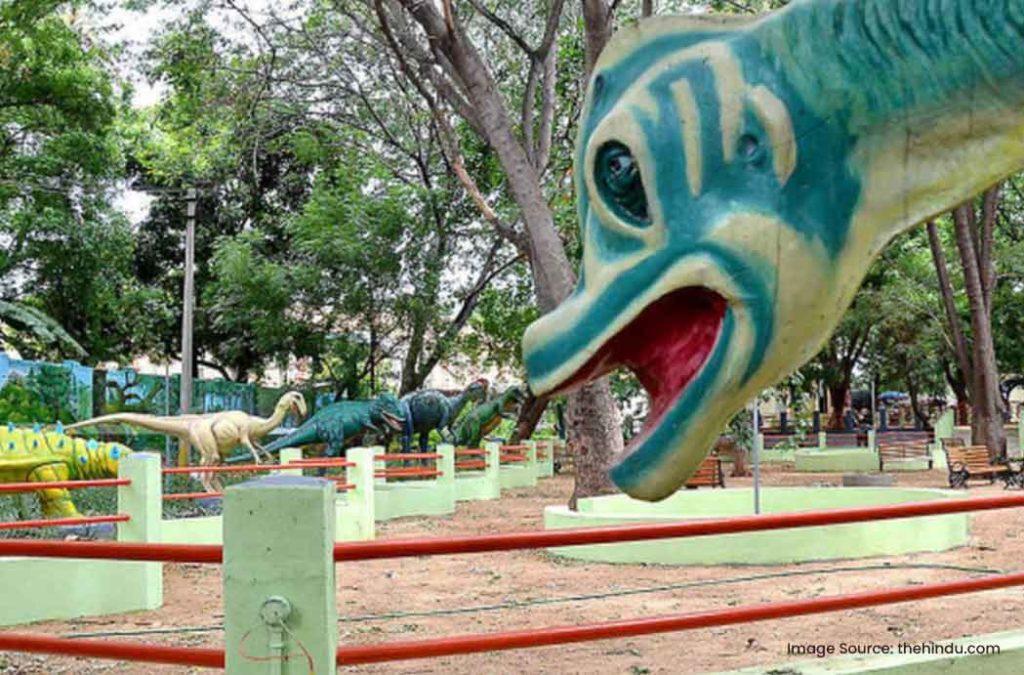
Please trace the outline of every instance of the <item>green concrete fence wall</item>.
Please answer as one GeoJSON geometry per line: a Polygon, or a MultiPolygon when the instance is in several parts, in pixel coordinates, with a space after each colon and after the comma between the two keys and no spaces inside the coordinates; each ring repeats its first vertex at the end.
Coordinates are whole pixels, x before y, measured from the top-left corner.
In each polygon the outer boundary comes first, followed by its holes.
{"type": "Polygon", "coordinates": [[[460,471],[456,473],[456,501],[492,500],[500,498],[501,485],[500,480],[500,453],[498,443],[485,443],[483,448],[486,453],[484,458],[485,468],[481,470],[460,471]]]}
{"type": "MultiPolygon", "coordinates": [[[[0,563],[0,627],[39,621],[121,613],[159,608],[163,601],[162,567],[161,563],[43,558],[1,558],[0,563]]],[[[118,524],[118,541],[141,542],[160,542],[162,508],[160,456],[149,453],[135,453],[120,460],[119,477],[131,480],[131,485],[118,487],[118,512],[130,514],[131,520],[118,524]]]]}

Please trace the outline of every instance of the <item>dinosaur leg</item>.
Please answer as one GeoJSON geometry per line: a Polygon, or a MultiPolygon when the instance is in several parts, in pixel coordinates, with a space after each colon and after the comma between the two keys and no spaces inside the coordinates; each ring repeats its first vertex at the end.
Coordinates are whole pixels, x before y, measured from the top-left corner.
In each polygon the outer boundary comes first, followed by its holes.
{"type": "Polygon", "coordinates": [[[256,464],[260,464],[260,457],[257,448],[249,437],[248,432],[244,430],[241,430],[241,436],[240,440],[241,444],[249,450],[253,457],[256,464]]]}
{"type": "MultiPolygon", "coordinates": [[[[217,466],[221,464],[221,460],[214,435],[211,429],[195,428],[190,431],[190,442],[200,453],[200,467],[217,466]]],[[[223,485],[217,474],[204,472],[200,477],[200,481],[206,492],[223,492],[223,485]]]]}
{"type": "MultiPolygon", "coordinates": [[[[37,491],[39,497],[42,514],[46,518],[68,518],[81,516],[71,499],[69,491],[64,489],[41,489],[37,491]]],[[[69,481],[70,475],[68,467],[62,463],[55,463],[39,467],[29,473],[28,478],[29,482],[38,482],[42,483],[56,481],[69,481]]]]}

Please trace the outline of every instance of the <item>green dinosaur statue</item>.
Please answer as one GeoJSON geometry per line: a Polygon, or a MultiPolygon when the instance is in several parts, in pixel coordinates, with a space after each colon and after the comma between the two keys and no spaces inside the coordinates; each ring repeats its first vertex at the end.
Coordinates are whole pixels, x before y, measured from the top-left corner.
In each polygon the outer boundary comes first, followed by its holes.
{"type": "Polygon", "coordinates": [[[341,401],[324,407],[291,433],[267,445],[264,449],[267,453],[279,452],[283,448],[326,443],[326,456],[339,457],[351,443],[360,441],[367,433],[381,435],[389,428],[395,431],[402,431],[406,416],[398,399],[393,394],[385,393],[372,400],[341,401]]]}
{"type": "Polygon", "coordinates": [[[130,449],[118,443],[100,443],[95,440],[66,436],[59,424],[56,431],[42,431],[38,427],[33,430],[19,429],[10,424],[0,429],[0,483],[39,482],[41,487],[37,492],[43,516],[47,518],[68,518],[80,516],[67,489],[45,489],[46,482],[108,478],[117,477],[119,460],[131,453],[130,449]]]}
{"type": "Polygon", "coordinates": [[[486,435],[496,428],[504,417],[514,414],[526,398],[524,390],[516,385],[507,389],[500,395],[475,407],[465,414],[457,424],[454,432],[455,444],[460,447],[477,448],[486,435]]]}
{"type": "Polygon", "coordinates": [[[578,288],[562,305],[533,324],[524,335],[524,359],[532,392],[546,396],[569,390],[621,366],[632,370],[651,396],[651,408],[644,427],[610,473],[614,481],[633,497],[657,501],[676,491],[697,468],[728,420],[759,392],[812,357],[835,328],[873,260],[894,236],[967,200],[1024,165],[1024,0],[796,0],[780,11],[747,21],[658,16],[615,34],[594,68],[580,122],[574,174],[584,249],[578,288]]]}
{"type": "Polygon", "coordinates": [[[427,451],[430,431],[436,429],[440,432],[447,431],[450,435],[460,413],[469,401],[482,401],[486,395],[488,384],[487,380],[482,379],[473,382],[457,395],[450,397],[435,389],[420,390],[406,395],[401,400],[407,411],[402,437],[403,452],[410,452],[414,433],[419,435],[419,448],[422,453],[427,451]]]}

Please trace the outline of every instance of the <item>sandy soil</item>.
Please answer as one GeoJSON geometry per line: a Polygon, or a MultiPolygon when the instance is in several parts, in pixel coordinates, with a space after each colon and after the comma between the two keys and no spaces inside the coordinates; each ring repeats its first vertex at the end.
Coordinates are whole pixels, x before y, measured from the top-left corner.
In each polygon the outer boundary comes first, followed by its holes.
{"type": "MultiPolygon", "coordinates": [[[[622,566],[566,561],[535,551],[355,563],[339,567],[337,595],[342,643],[361,644],[474,632],[519,629],[679,613],[941,581],[972,576],[970,571],[913,568],[900,565],[942,564],[1015,572],[1024,556],[1021,511],[995,511],[974,515],[970,545],[953,551],[867,560],[772,567],[694,567],[622,566]],[[690,582],[709,582],[702,586],[572,601],[571,596],[616,592],[690,582]],[[531,606],[456,612],[450,610],[540,600],[550,602],[531,606]],[[799,576],[720,582],[752,576],[796,571],[799,576]],[[834,571],[889,562],[893,569],[834,571]]],[[[938,640],[1019,627],[1024,595],[1019,588],[860,610],[664,635],[347,669],[359,673],[669,673],[717,671],[798,660],[785,653],[789,642],[884,644],[938,640]]],[[[219,566],[168,565],[165,577],[165,607],[158,611],[34,625],[31,632],[55,635],[218,626],[221,619],[219,566]]],[[[543,505],[565,501],[572,485],[568,477],[542,481],[537,489],[507,492],[500,502],[461,503],[454,517],[404,519],[379,525],[379,538],[484,533],[540,528],[543,505]]],[[[20,655],[0,655],[1,673],[172,673],[186,669],[20,655]]],[[[113,638],[182,645],[221,645],[223,633],[216,629],[186,634],[148,634],[113,638]]],[[[767,468],[766,485],[836,484],[838,475],[798,474],[767,468]]],[[[945,471],[898,476],[900,485],[945,487],[945,471]]],[[[971,487],[970,495],[1002,493],[999,485],[971,487]]],[[[749,479],[729,479],[729,486],[749,484],[749,479]]]]}

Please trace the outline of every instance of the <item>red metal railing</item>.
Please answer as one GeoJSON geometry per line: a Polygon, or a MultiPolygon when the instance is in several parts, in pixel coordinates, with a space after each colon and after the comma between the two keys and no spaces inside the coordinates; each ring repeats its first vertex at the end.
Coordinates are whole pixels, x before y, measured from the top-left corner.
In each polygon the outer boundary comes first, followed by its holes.
{"type": "Polygon", "coordinates": [[[71,490],[89,488],[126,486],[131,484],[131,479],[113,479],[76,480],[39,482],[20,482],[0,484],[0,493],[13,493],[30,492],[49,489],[62,489],[71,490]]]}
{"type": "Polygon", "coordinates": [[[472,553],[649,540],[816,526],[1018,507],[1024,506],[1024,494],[1006,494],[989,497],[938,500],[934,501],[877,506],[735,517],[648,525],[630,525],[426,539],[400,539],[339,543],[335,545],[335,561],[341,561],[472,553]]]}
{"type": "Polygon", "coordinates": [[[163,495],[163,501],[169,501],[194,500],[208,498],[223,498],[223,492],[188,492],[186,493],[169,493],[163,495]]]}
{"type": "Polygon", "coordinates": [[[480,652],[544,646],[737,624],[765,620],[845,610],[1024,585],[1024,572],[981,578],[812,599],[755,605],[714,611],[579,625],[561,626],[518,631],[466,635],[425,640],[391,642],[379,645],[344,647],[337,649],[338,665],[353,665],[419,658],[437,657],[480,652]]]}
{"type": "Polygon", "coordinates": [[[106,523],[124,522],[130,520],[130,515],[124,514],[89,516],[65,518],[42,519],[0,522],[0,531],[9,530],[73,526],[106,523]]]}
{"type": "Polygon", "coordinates": [[[486,469],[487,465],[486,461],[482,460],[468,460],[462,461],[455,462],[455,469],[474,470],[479,470],[486,469]]]}
{"type": "MultiPolygon", "coordinates": [[[[337,652],[338,663],[347,665],[558,644],[725,625],[858,608],[1023,585],[1024,572],[982,578],[797,601],[757,605],[706,612],[523,631],[470,635],[418,641],[394,642],[381,645],[340,648],[337,652]]],[[[1006,508],[1024,506],[1023,494],[870,507],[765,515],[659,525],[627,526],[453,538],[336,543],[335,560],[352,560],[491,551],[629,541],[816,526],[1006,508]]],[[[220,546],[123,543],[119,542],[63,542],[28,540],[0,540],[0,555],[28,555],[69,558],[108,558],[170,562],[222,562],[223,552],[220,546]]],[[[146,660],[169,658],[180,664],[223,666],[223,652],[216,650],[185,650],[190,653],[164,652],[152,645],[95,643],[13,634],[0,634],[0,648],[111,658],[146,660]]]]}
{"type": "Polygon", "coordinates": [[[221,649],[167,646],[130,642],[115,642],[79,639],[67,639],[20,633],[0,633],[0,651],[12,651],[85,657],[217,668],[225,668],[225,652],[221,649]]]}
{"type": "Polygon", "coordinates": [[[0,539],[0,557],[20,556],[71,559],[99,559],[162,562],[195,563],[221,563],[223,556],[222,546],[216,545],[143,543],[139,542],[88,541],[65,541],[38,539],[0,539]]]}
{"type": "Polygon", "coordinates": [[[161,472],[166,475],[177,474],[208,473],[240,473],[269,472],[292,469],[333,468],[354,465],[333,460],[325,460],[309,459],[286,464],[249,464],[173,467],[164,467],[161,472]]]}
{"type": "Polygon", "coordinates": [[[413,467],[407,468],[394,468],[381,470],[374,473],[374,478],[407,477],[435,477],[442,476],[443,472],[431,469],[425,469],[413,467]]]}
{"type": "Polygon", "coordinates": [[[488,453],[486,450],[478,449],[458,449],[454,452],[456,457],[486,457],[488,453]]]}
{"type": "Polygon", "coordinates": [[[528,461],[528,457],[524,455],[510,453],[506,454],[500,454],[500,463],[520,463],[528,461]]]}
{"type": "Polygon", "coordinates": [[[422,460],[431,459],[435,460],[440,459],[441,455],[437,453],[389,453],[391,454],[375,455],[374,461],[393,462],[411,460],[422,460]]]}

